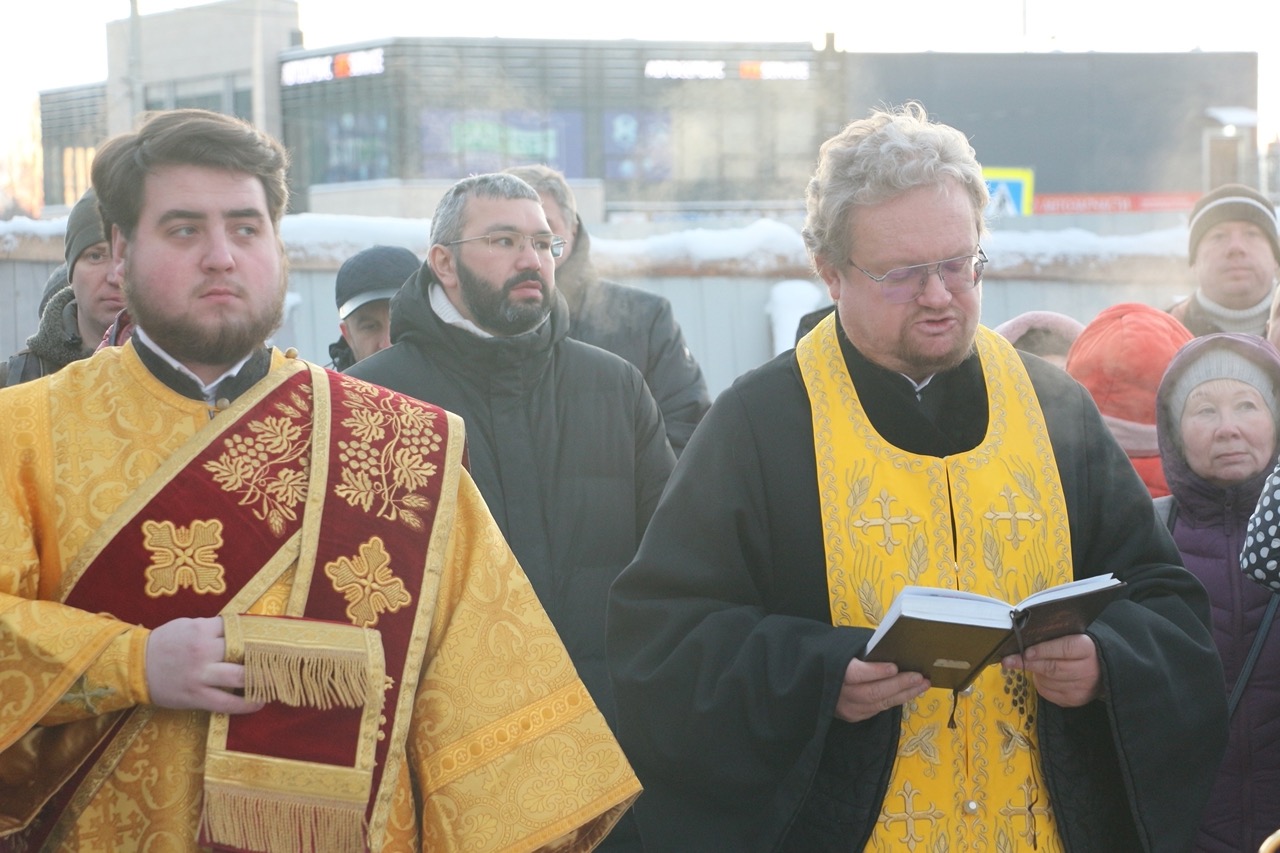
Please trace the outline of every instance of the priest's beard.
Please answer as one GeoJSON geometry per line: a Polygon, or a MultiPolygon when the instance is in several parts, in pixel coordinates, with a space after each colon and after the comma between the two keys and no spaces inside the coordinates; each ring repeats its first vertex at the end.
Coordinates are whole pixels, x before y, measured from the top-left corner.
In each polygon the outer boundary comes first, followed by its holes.
{"type": "Polygon", "coordinates": [[[196,316],[170,314],[158,309],[129,285],[129,269],[126,263],[124,294],[126,307],[135,326],[143,329],[149,338],[167,354],[184,365],[233,365],[263,345],[269,336],[281,326],[287,285],[286,274],[282,269],[278,291],[256,311],[248,314],[221,316],[212,321],[207,316],[203,322],[196,316]]]}
{"type": "Polygon", "coordinates": [[[546,278],[535,270],[526,270],[511,277],[499,287],[493,285],[474,272],[458,257],[456,267],[461,296],[475,324],[482,329],[496,336],[513,336],[532,330],[542,323],[549,314],[555,297],[554,278],[546,278]],[[541,285],[542,299],[535,301],[514,301],[511,297],[512,289],[527,281],[536,281],[541,285]]]}

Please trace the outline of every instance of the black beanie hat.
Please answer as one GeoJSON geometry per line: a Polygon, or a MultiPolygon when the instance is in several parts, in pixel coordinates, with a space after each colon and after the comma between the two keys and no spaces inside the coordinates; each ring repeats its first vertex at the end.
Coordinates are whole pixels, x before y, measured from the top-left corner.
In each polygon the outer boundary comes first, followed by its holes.
{"type": "Polygon", "coordinates": [[[345,320],[348,315],[366,303],[382,299],[390,299],[408,279],[418,271],[421,263],[415,254],[407,248],[381,245],[377,245],[363,250],[345,261],[338,270],[336,281],[336,302],[340,320],[345,320]]]}
{"type": "Polygon", "coordinates": [[[1214,226],[1227,221],[1244,221],[1257,225],[1267,237],[1276,261],[1280,264],[1280,241],[1277,236],[1277,223],[1274,205],[1266,196],[1247,186],[1240,184],[1225,184],[1206,194],[1195,204],[1190,217],[1189,262],[1195,264],[1198,244],[1208,230],[1214,226]]]}
{"type": "Polygon", "coordinates": [[[74,205],[69,215],[64,236],[64,257],[67,267],[68,280],[73,279],[76,260],[85,249],[106,240],[95,191],[91,187],[74,205]]]}

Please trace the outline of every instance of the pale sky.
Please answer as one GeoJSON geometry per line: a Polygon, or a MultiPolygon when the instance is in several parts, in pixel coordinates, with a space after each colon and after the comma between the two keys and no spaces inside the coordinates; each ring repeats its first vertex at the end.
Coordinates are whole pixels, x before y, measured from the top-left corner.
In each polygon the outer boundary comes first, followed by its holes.
{"type": "MultiPolygon", "coordinates": [[[[821,42],[826,32],[834,32],[839,49],[866,51],[1173,51],[1194,50],[1259,52],[1259,138],[1264,144],[1280,133],[1280,42],[1274,22],[1275,0],[1219,0],[1176,8],[1166,0],[978,0],[966,4],[947,0],[914,0],[910,2],[831,3],[827,0],[786,0],[776,14],[752,13],[742,1],[691,3],[684,0],[644,0],[625,8],[597,1],[567,0],[546,4],[490,0],[479,3],[409,2],[401,0],[299,0],[299,11],[306,48],[318,48],[389,36],[458,36],[526,38],[606,38],[821,42]]],[[[22,3],[21,23],[10,23],[0,59],[0,155],[12,145],[42,90],[104,81],[106,74],[105,23],[129,17],[130,0],[9,0],[22,3]]],[[[198,4],[192,0],[138,0],[141,15],[198,4]]]]}

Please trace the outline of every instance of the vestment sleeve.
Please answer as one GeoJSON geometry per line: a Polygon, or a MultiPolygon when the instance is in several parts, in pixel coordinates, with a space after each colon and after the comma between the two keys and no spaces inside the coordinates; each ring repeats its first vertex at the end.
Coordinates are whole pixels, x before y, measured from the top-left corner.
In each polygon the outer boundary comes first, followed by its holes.
{"type": "Polygon", "coordinates": [[[639,784],[621,750],[579,678],[561,642],[468,474],[462,473],[445,568],[428,644],[428,662],[418,687],[410,741],[410,758],[420,802],[422,849],[436,851],[535,850],[555,844],[555,850],[586,851],[596,846],[639,793],[639,784]]]}
{"type": "MultiPolygon", "coordinates": [[[[42,482],[37,465],[41,431],[29,427],[40,408],[33,406],[8,408],[8,422],[0,436],[14,451],[0,470],[0,661],[0,697],[0,750],[8,747],[36,725],[50,725],[98,715],[136,704],[146,697],[142,652],[147,632],[106,615],[94,614],[53,601],[38,600],[56,585],[56,571],[49,568],[60,559],[51,531],[40,536],[40,527],[49,528],[53,508],[41,505],[42,482]],[[15,434],[25,421],[21,440],[15,434]]],[[[5,391],[5,400],[38,398],[29,388],[5,391]]]]}

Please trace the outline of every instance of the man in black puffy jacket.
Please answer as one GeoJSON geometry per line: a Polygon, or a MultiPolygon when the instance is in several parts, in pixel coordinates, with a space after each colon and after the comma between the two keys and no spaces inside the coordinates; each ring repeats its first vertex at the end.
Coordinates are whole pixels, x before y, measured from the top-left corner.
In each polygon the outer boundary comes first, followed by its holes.
{"type": "MultiPolygon", "coordinates": [[[[548,225],[537,191],[514,175],[494,174],[465,178],[447,192],[434,213],[428,261],[391,301],[392,346],[354,365],[349,374],[431,402],[462,416],[466,422],[470,471],[494,517],[560,635],[584,683],[612,725],[617,710],[605,664],[605,606],[611,582],[632,559],[675,461],[657,405],[638,369],[620,357],[569,337],[569,310],[556,288],[555,258],[565,247],[548,225]]],[[[628,815],[599,850],[641,850],[635,826],[628,815]]]]}

